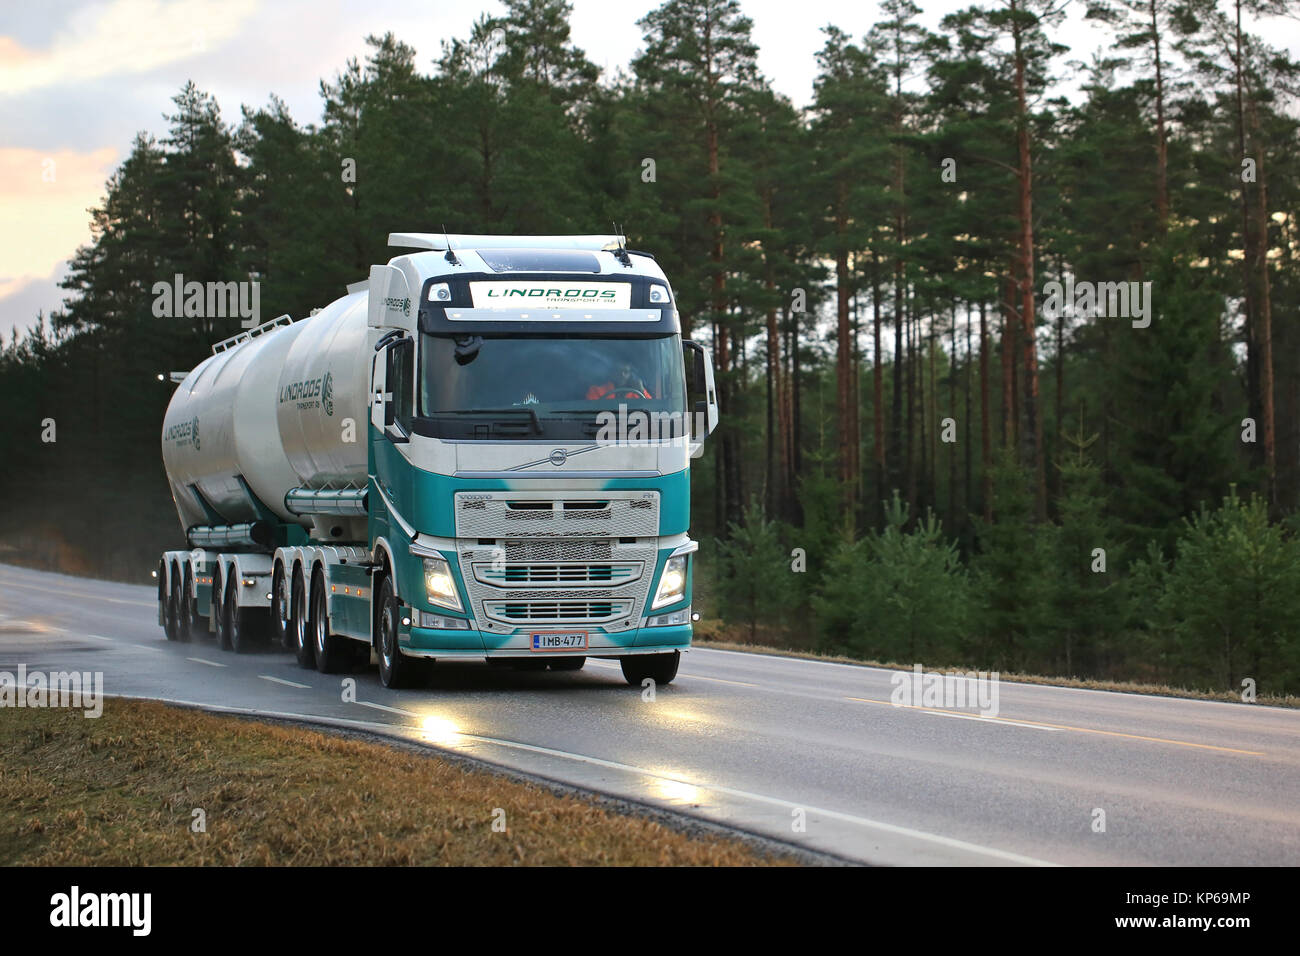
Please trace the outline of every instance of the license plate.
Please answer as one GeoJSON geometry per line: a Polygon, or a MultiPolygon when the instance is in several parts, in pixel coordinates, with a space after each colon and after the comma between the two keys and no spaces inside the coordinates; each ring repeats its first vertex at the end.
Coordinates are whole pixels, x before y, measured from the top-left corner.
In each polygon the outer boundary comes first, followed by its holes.
{"type": "Polygon", "coordinates": [[[584,650],[588,648],[588,631],[568,631],[566,632],[532,632],[531,637],[531,651],[561,651],[584,650]]]}

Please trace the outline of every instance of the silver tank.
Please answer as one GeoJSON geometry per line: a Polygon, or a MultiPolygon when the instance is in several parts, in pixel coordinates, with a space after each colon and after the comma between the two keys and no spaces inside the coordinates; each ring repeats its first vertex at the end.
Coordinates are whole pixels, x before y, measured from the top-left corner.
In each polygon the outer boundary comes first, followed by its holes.
{"type": "Polygon", "coordinates": [[[279,518],[309,527],[312,519],[292,514],[285,508],[285,494],[295,488],[364,488],[367,474],[366,437],[369,368],[377,333],[367,327],[367,292],[359,291],[337,300],[309,318],[244,339],[202,361],[177,388],[164,417],[162,440],[163,462],[182,525],[231,524],[262,518],[240,481],[241,477],[256,498],[279,518]],[[196,489],[219,518],[209,515],[192,489],[196,489]]]}

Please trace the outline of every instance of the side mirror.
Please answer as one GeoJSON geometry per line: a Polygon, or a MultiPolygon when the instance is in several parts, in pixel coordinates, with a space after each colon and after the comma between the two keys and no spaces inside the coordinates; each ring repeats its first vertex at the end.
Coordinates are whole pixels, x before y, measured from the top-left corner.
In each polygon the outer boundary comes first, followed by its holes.
{"type": "Polygon", "coordinates": [[[686,363],[688,399],[694,399],[692,406],[694,412],[691,435],[694,442],[700,442],[717,427],[719,414],[712,363],[708,350],[698,343],[687,340],[682,342],[686,363]]]}

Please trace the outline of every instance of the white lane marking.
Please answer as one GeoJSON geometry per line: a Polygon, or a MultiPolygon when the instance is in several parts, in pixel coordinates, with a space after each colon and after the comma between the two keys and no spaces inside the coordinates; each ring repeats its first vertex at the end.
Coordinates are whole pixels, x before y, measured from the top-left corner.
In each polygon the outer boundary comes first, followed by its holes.
{"type": "Polygon", "coordinates": [[[749,682],[740,681],[702,676],[704,675],[682,673],[678,677],[689,679],[697,679],[737,685],[743,686],[758,687],[759,685],[749,682]]]}
{"type": "Polygon", "coordinates": [[[194,657],[186,657],[187,660],[215,667],[226,667],[227,665],[220,663],[194,657]]]}
{"type": "Polygon", "coordinates": [[[103,641],[115,642],[117,640],[111,637],[94,634],[85,634],[84,637],[103,641]]]}
{"type": "Polygon", "coordinates": [[[303,689],[310,689],[312,685],[304,684],[268,675],[257,675],[261,679],[291,687],[303,689]]]}
{"type": "Polygon", "coordinates": [[[91,595],[64,589],[52,589],[10,581],[5,583],[7,587],[17,587],[40,591],[47,593],[80,598],[91,601],[106,601],[111,603],[126,604],[154,608],[158,606],[156,601],[144,602],[110,597],[103,595],[91,595]]]}
{"type": "MultiPolygon", "coordinates": [[[[553,749],[477,735],[461,733],[458,737],[511,748],[544,754],[623,771],[791,809],[802,808],[809,814],[822,816],[947,847],[1032,866],[1060,866],[1054,863],[943,836],[844,813],[727,787],[694,783],[633,766],[553,749]]],[[[393,725],[316,715],[216,705],[176,699],[130,695],[112,695],[126,699],[156,700],[160,702],[193,707],[213,712],[243,714],[349,726],[359,726],[390,734],[396,729],[393,725]]],[[[382,710],[391,710],[417,717],[418,715],[367,702],[356,702],[382,710]]],[[[423,741],[419,741],[435,750],[450,749],[423,741]]],[[[570,784],[581,789],[592,790],[579,784],[570,784]]]]}
{"type": "Polygon", "coordinates": [[[936,716],[977,721],[1001,725],[1016,726],[1052,732],[1060,732],[1061,728],[1026,723],[1006,718],[990,717],[974,714],[962,714],[939,711],[925,710],[921,712],[936,716]]]}
{"type": "Polygon", "coordinates": [[[423,715],[415,712],[372,702],[357,700],[354,703],[364,706],[413,718],[420,719],[423,715]]]}
{"type": "Polygon", "coordinates": [[[132,644],[131,646],[153,652],[161,652],[162,648],[157,647],[149,645],[137,644],[132,644]]]}

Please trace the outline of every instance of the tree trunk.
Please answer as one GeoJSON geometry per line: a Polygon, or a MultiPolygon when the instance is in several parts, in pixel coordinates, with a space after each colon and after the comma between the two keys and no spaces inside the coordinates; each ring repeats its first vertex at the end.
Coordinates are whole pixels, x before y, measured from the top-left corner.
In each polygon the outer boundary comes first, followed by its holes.
{"type": "MultiPolygon", "coordinates": [[[[854,466],[856,459],[854,444],[855,431],[852,410],[852,384],[851,379],[853,367],[852,342],[849,311],[849,284],[847,254],[840,239],[841,245],[835,256],[837,311],[836,392],[836,417],[839,425],[838,456],[842,517],[850,537],[853,533],[856,507],[856,478],[854,466]]],[[[836,218],[836,232],[842,237],[846,223],[842,214],[836,218]]]]}
{"type": "MultiPolygon", "coordinates": [[[[1039,404],[1039,380],[1036,347],[1034,285],[1035,255],[1032,212],[1032,160],[1030,150],[1022,28],[1018,20],[1013,20],[1017,103],[1017,137],[1019,164],[1020,263],[1021,319],[1023,328],[1024,408],[1025,421],[1021,437],[1022,456],[1025,466],[1032,469],[1036,517],[1041,521],[1046,519],[1046,494],[1041,415],[1039,404]]],[[[1011,0],[1011,7],[1014,17],[1019,0],[1011,0]]]]}
{"type": "Polygon", "coordinates": [[[1169,212],[1169,203],[1167,179],[1167,141],[1164,98],[1163,67],[1161,52],[1159,26],[1157,13],[1159,0],[1148,0],[1155,73],[1155,96],[1157,131],[1156,205],[1158,223],[1161,233],[1166,230],[1169,212]]]}
{"type": "Polygon", "coordinates": [[[876,501],[872,505],[873,525],[881,527],[880,502],[886,497],[885,482],[887,462],[884,426],[883,393],[883,372],[881,348],[881,315],[879,261],[873,247],[872,256],[873,349],[873,449],[875,494],[876,501]]]}
{"type": "Polygon", "coordinates": [[[980,352],[979,359],[981,422],[981,452],[983,513],[986,520],[992,521],[991,465],[992,461],[990,402],[989,346],[985,300],[980,300],[980,352]]]}

